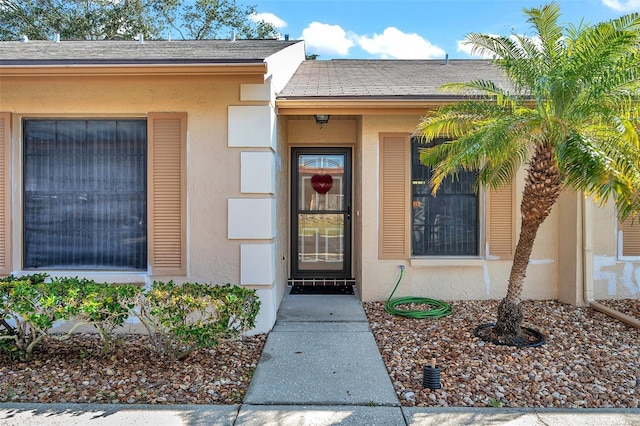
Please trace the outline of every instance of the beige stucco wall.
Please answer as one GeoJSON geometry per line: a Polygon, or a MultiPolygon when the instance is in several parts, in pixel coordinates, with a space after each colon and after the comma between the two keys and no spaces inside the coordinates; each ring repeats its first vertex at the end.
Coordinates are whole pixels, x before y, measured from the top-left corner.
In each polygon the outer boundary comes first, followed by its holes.
{"type": "Polygon", "coordinates": [[[592,233],[591,241],[593,252],[593,296],[596,300],[611,299],[634,298],[640,297],[640,257],[624,257],[619,254],[618,221],[615,207],[612,200],[604,206],[600,207],[590,203],[592,220],[589,224],[588,232],[592,233]]]}
{"type": "MultiPolygon", "coordinates": [[[[505,296],[511,261],[495,260],[485,260],[482,255],[477,259],[429,259],[415,258],[408,261],[378,260],[378,236],[379,192],[378,188],[379,140],[380,133],[413,132],[420,117],[406,116],[395,116],[365,115],[362,119],[362,136],[361,149],[362,175],[359,183],[362,194],[361,219],[362,237],[361,252],[355,255],[362,258],[362,287],[361,294],[364,301],[386,300],[392,290],[400,271],[399,264],[406,267],[402,281],[396,293],[397,296],[410,295],[449,300],[497,299],[505,296]]],[[[557,207],[540,229],[531,258],[523,294],[525,299],[555,299],[558,295],[558,247],[559,217],[557,207]]],[[[521,194],[524,183],[524,170],[517,177],[517,194],[521,194]]],[[[515,205],[519,206],[520,199],[519,195],[515,205]]],[[[521,221],[518,214],[518,228],[521,221]]]]}
{"type": "MultiPolygon", "coordinates": [[[[13,200],[14,270],[19,271],[21,255],[20,236],[20,213],[21,151],[20,118],[41,116],[60,117],[144,117],[149,112],[180,111],[188,114],[187,155],[187,276],[177,279],[213,283],[239,283],[240,241],[227,239],[227,199],[240,196],[240,148],[227,148],[227,105],[243,105],[239,98],[241,80],[233,77],[208,77],[200,76],[164,78],[148,77],[109,78],[105,77],[37,78],[3,80],[0,92],[0,110],[14,113],[12,154],[13,200]]],[[[136,277],[120,273],[92,274],[94,279],[116,282],[134,279],[161,279],[178,277],[144,277],[143,273],[136,277]]]]}
{"type": "Polygon", "coordinates": [[[277,266],[276,270],[277,296],[277,305],[279,306],[285,293],[287,280],[289,276],[289,267],[291,260],[289,250],[290,206],[290,178],[289,167],[290,161],[288,143],[288,121],[286,118],[278,119],[278,135],[276,159],[276,196],[277,212],[276,216],[278,233],[276,239],[276,250],[277,266]]]}

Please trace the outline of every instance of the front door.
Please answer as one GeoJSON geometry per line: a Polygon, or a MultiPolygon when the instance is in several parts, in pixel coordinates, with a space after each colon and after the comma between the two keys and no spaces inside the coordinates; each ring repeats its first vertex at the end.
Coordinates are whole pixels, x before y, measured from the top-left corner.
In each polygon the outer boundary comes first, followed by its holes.
{"type": "Polygon", "coordinates": [[[351,274],[351,148],[292,148],[292,185],[291,239],[292,255],[291,276],[293,280],[322,280],[337,283],[343,280],[350,280],[351,274]]]}

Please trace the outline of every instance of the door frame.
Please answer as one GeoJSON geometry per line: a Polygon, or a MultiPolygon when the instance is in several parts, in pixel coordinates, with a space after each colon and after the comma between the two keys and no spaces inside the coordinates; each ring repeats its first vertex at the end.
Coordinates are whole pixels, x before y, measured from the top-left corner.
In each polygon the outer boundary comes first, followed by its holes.
{"type": "Polygon", "coordinates": [[[290,279],[317,279],[352,280],[352,243],[353,221],[352,209],[353,201],[352,195],[353,173],[352,155],[353,151],[352,147],[326,147],[318,146],[308,147],[291,147],[290,156],[290,224],[289,228],[290,266],[290,279]],[[331,213],[343,213],[344,222],[343,270],[299,270],[297,266],[299,251],[298,228],[299,200],[298,202],[299,189],[298,156],[302,154],[343,154],[345,159],[343,179],[344,193],[343,210],[337,211],[331,213]]]}

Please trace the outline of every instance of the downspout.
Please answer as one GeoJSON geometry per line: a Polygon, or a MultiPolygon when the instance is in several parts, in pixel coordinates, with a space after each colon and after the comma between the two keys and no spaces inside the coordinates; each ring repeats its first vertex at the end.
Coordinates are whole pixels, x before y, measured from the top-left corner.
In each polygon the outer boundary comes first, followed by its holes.
{"type": "Polygon", "coordinates": [[[582,212],[582,225],[583,257],[582,261],[583,269],[583,295],[584,301],[587,306],[612,317],[631,326],[640,329],[640,320],[625,314],[595,301],[593,294],[593,232],[591,227],[593,210],[591,201],[583,195],[582,212]]]}

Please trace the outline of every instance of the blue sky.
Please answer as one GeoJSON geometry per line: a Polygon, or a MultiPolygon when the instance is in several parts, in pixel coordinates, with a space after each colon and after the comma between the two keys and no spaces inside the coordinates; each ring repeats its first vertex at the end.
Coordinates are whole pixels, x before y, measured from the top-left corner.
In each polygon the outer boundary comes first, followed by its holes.
{"type": "MultiPolygon", "coordinates": [[[[260,18],[276,25],[282,35],[288,34],[291,39],[305,39],[307,53],[319,54],[321,59],[346,58],[423,59],[443,58],[447,53],[451,59],[472,57],[459,45],[467,33],[474,32],[508,35],[513,31],[523,34],[531,33],[524,17],[523,8],[538,7],[548,2],[536,0],[293,0],[247,0],[246,4],[256,5],[260,18]]],[[[630,12],[640,12],[640,0],[556,0],[562,10],[561,22],[578,24],[582,21],[593,23],[615,18],[630,12]]]]}

